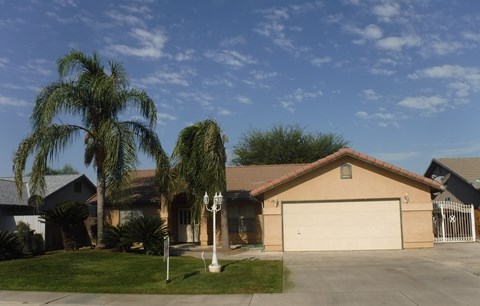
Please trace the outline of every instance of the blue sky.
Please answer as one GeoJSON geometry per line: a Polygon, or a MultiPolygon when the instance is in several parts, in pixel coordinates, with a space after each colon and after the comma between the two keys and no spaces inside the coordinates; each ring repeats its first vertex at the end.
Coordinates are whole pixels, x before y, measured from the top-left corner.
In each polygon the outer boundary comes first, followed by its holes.
{"type": "MultiPolygon", "coordinates": [[[[56,60],[74,48],[90,54],[96,50],[104,59],[122,62],[128,72],[132,86],[145,90],[156,102],[158,113],[157,132],[167,153],[171,153],[180,130],[193,122],[210,118],[216,119],[228,137],[227,150],[230,155],[242,132],[252,128],[267,129],[278,123],[298,124],[310,132],[333,132],[343,135],[353,149],[423,175],[432,157],[480,156],[479,130],[478,126],[480,78],[479,46],[480,2],[472,0],[384,0],[294,1],[160,1],[138,0],[121,1],[37,0],[0,1],[0,176],[11,176],[12,155],[19,143],[31,130],[29,118],[37,94],[43,86],[58,79],[56,60]]],[[[81,139],[50,165],[54,168],[68,163],[94,179],[93,170],[84,168],[81,139]]],[[[152,168],[152,161],[143,157],[138,168],[152,168]]]]}

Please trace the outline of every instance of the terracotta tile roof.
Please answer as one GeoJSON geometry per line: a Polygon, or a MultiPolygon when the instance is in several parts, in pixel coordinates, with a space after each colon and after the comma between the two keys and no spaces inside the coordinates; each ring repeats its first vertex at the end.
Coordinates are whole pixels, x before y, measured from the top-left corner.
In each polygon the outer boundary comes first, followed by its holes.
{"type": "Polygon", "coordinates": [[[412,172],[382,161],[372,157],[353,150],[349,148],[344,148],[326,157],[297,169],[270,182],[256,188],[251,191],[251,196],[256,196],[264,192],[273,188],[320,167],[345,156],[350,156],[362,161],[366,162],[387,170],[425,184],[435,189],[444,189],[443,185],[430,179],[412,172]]]}
{"type": "Polygon", "coordinates": [[[244,166],[240,166],[226,167],[227,190],[245,190],[250,191],[260,186],[270,182],[280,177],[297,169],[304,167],[307,164],[287,164],[283,165],[266,165],[244,166]]]}
{"type": "Polygon", "coordinates": [[[433,159],[433,161],[442,166],[451,172],[456,175],[461,179],[470,184],[475,183],[480,179],[480,157],[474,157],[470,158],[441,158],[433,159]]]}

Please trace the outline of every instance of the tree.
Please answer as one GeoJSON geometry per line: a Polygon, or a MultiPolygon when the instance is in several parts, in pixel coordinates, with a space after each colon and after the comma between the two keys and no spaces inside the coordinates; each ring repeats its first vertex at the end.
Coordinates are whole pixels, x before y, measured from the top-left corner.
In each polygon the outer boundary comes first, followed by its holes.
{"type": "MultiPolygon", "coordinates": [[[[220,128],[214,120],[209,119],[201,121],[183,129],[180,133],[175,147],[172,154],[174,170],[177,174],[179,180],[183,181],[187,192],[187,196],[191,196],[193,220],[198,221],[204,208],[203,199],[204,193],[207,192],[212,195],[219,191],[225,192],[226,188],[226,176],[225,172],[226,154],[224,144],[226,138],[222,133],[220,128]]],[[[223,205],[221,212],[221,227],[222,245],[225,249],[229,247],[228,219],[227,210],[227,206],[223,205]]]]}
{"type": "Polygon", "coordinates": [[[305,133],[305,130],[297,125],[275,125],[272,129],[265,131],[255,129],[251,129],[241,135],[240,142],[233,147],[234,157],[231,163],[238,165],[288,164],[305,163],[310,163],[333,153],[346,146],[349,142],[344,140],[342,136],[332,133],[317,133],[315,134],[305,133]]]}
{"type": "Polygon", "coordinates": [[[75,174],[79,174],[79,171],[73,168],[70,164],[66,164],[63,168],[59,169],[50,168],[48,165],[45,173],[45,175],[60,175],[75,174]]]}
{"type": "Polygon", "coordinates": [[[14,171],[18,192],[22,192],[22,178],[28,156],[34,155],[31,176],[33,194],[45,194],[45,176],[47,169],[47,160],[57,157],[67,145],[82,136],[85,147],[84,160],[86,167],[92,165],[96,171],[97,179],[97,247],[102,248],[103,216],[106,188],[112,200],[120,199],[129,184],[129,173],[138,163],[137,149],[156,159],[159,183],[164,184],[165,180],[162,174],[169,166],[168,159],[154,130],[157,117],[155,103],[145,92],[129,88],[126,71],[120,63],[109,61],[107,70],[97,55],[89,56],[79,51],[73,50],[59,59],[57,63],[60,80],[52,83],[43,88],[37,97],[31,120],[33,126],[31,134],[21,141],[14,155],[14,171]],[[129,115],[137,111],[146,122],[135,119],[120,122],[119,118],[127,110],[129,115]],[[78,119],[69,124],[55,118],[63,113],[78,119]]]}

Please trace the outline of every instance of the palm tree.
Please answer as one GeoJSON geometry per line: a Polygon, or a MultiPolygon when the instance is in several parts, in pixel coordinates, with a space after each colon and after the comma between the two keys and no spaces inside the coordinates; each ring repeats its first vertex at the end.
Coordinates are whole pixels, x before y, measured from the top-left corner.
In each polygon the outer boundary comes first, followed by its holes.
{"type": "Polygon", "coordinates": [[[85,145],[84,160],[86,167],[92,165],[96,171],[97,179],[97,247],[102,247],[103,216],[106,188],[110,195],[122,195],[122,191],[126,190],[129,182],[129,173],[137,164],[137,149],[156,159],[160,183],[165,183],[162,174],[169,167],[168,158],[162,148],[154,128],[157,119],[155,103],[145,92],[130,88],[126,72],[120,63],[109,61],[107,70],[97,55],[89,56],[79,51],[74,50],[59,59],[57,63],[60,80],[44,87],[37,97],[31,120],[33,126],[31,135],[22,140],[14,155],[13,166],[18,191],[21,195],[22,178],[27,160],[30,155],[35,155],[31,172],[32,194],[44,194],[45,188],[44,176],[47,170],[47,161],[58,156],[71,142],[83,136],[85,145]],[[127,108],[129,113],[137,111],[147,122],[134,119],[120,122],[119,117],[127,108]],[[63,113],[80,119],[70,124],[54,119],[63,113]]]}
{"type": "MultiPolygon", "coordinates": [[[[226,177],[225,170],[226,156],[224,144],[226,139],[222,133],[220,128],[214,120],[209,119],[201,121],[183,129],[180,133],[175,147],[172,154],[174,171],[185,187],[187,195],[191,197],[192,207],[192,216],[195,221],[199,221],[202,212],[204,207],[203,198],[205,192],[212,194],[219,191],[225,192],[226,188],[226,177]]],[[[227,209],[225,204],[221,211],[221,219],[222,247],[229,248],[228,225],[227,209]]]]}

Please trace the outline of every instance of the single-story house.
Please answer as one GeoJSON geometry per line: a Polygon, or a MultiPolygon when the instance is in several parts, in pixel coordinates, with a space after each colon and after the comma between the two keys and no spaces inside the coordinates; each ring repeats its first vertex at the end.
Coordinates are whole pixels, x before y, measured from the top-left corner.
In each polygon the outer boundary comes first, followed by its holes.
{"type": "MultiPolygon", "coordinates": [[[[21,221],[29,223],[31,228],[43,235],[46,246],[46,250],[54,250],[63,248],[60,230],[54,225],[41,223],[38,218],[39,210],[36,206],[35,195],[31,194],[29,186],[30,177],[23,178],[23,194],[21,199],[18,195],[14,179],[13,177],[0,178],[0,230],[15,231],[17,222],[21,221]]],[[[84,202],[92,196],[96,191],[96,187],[86,175],[75,174],[77,175],[49,175],[45,176],[46,188],[42,203],[41,209],[49,210],[67,201],[84,202]]]]}
{"type": "MultiPolygon", "coordinates": [[[[473,204],[475,208],[475,213],[476,225],[480,224],[480,195],[480,157],[473,157],[469,158],[434,158],[431,162],[424,175],[441,183],[445,186],[445,190],[439,191],[432,192],[432,199],[436,201],[449,201],[468,205],[473,204]]],[[[478,229],[480,232],[480,225],[478,229]]]]}
{"type": "MultiPolygon", "coordinates": [[[[443,184],[363,154],[348,148],[344,149],[310,164],[226,167],[227,187],[225,195],[228,212],[230,239],[231,243],[263,244],[265,251],[369,250],[382,249],[421,248],[433,246],[431,192],[442,190],[443,184]]],[[[113,224],[121,223],[123,216],[155,213],[167,220],[174,242],[198,242],[203,245],[212,243],[211,218],[206,213],[199,225],[192,224],[188,204],[184,196],[178,195],[169,207],[162,207],[158,197],[151,193],[155,188],[153,169],[133,172],[134,184],[138,189],[137,200],[127,207],[116,207],[106,204],[106,215],[113,224]]]]}

